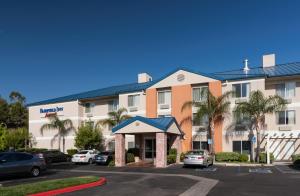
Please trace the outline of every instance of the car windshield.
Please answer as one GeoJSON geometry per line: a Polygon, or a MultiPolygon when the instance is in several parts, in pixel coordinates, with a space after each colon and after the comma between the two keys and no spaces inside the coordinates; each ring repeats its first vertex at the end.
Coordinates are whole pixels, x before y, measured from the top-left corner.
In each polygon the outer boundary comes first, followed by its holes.
{"type": "Polygon", "coordinates": [[[89,152],[87,151],[81,151],[76,154],[87,154],[89,152]]]}
{"type": "Polygon", "coordinates": [[[111,153],[109,152],[100,152],[99,155],[109,155],[111,153]]]}
{"type": "Polygon", "coordinates": [[[204,155],[204,151],[190,151],[186,154],[189,155],[204,155]]]}

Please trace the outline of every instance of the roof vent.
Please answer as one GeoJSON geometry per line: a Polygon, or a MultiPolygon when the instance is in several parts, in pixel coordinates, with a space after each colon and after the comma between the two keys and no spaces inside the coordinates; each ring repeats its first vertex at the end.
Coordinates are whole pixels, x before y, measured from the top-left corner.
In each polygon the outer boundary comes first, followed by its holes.
{"type": "Polygon", "coordinates": [[[246,71],[246,73],[250,70],[248,66],[248,59],[245,59],[244,62],[244,68],[243,69],[245,73],[246,71]]]}
{"type": "Polygon", "coordinates": [[[268,67],[276,66],[275,65],[275,54],[269,54],[267,55],[263,55],[262,58],[262,64],[263,68],[268,67]]]}
{"type": "Polygon", "coordinates": [[[152,77],[146,73],[142,73],[138,74],[138,83],[143,83],[147,82],[152,81],[152,77]]]}

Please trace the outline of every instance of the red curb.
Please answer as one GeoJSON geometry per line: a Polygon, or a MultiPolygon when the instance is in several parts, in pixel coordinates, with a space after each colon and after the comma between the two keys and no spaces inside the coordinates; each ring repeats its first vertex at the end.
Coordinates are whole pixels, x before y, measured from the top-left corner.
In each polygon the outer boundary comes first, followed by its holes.
{"type": "Polygon", "coordinates": [[[68,187],[60,189],[53,190],[45,192],[44,192],[33,194],[27,195],[30,196],[52,196],[61,194],[71,192],[80,190],[97,186],[100,186],[106,183],[106,179],[102,177],[98,181],[90,183],[68,187]]]}

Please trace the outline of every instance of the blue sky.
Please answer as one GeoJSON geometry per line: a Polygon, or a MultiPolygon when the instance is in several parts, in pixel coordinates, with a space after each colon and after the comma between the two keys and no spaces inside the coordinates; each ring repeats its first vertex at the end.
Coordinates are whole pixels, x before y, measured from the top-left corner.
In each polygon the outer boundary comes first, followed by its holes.
{"type": "Polygon", "coordinates": [[[0,0],[0,95],[6,98],[11,90],[17,90],[26,95],[28,103],[117,84],[131,83],[137,81],[137,74],[141,72],[148,72],[156,79],[177,67],[183,66],[203,72],[213,72],[241,68],[243,59],[249,58],[250,67],[260,65],[262,55],[268,53],[276,53],[276,63],[282,63],[300,61],[300,1],[275,0],[239,1],[190,0],[186,1],[166,0],[157,1],[153,0],[144,1],[140,0],[100,1],[52,0],[46,1],[0,0]]]}

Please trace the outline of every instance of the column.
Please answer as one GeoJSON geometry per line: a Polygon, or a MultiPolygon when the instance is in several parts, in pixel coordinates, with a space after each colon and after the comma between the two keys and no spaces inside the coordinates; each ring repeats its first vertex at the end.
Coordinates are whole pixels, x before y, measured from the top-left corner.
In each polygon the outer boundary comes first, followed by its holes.
{"type": "Polygon", "coordinates": [[[125,166],[125,134],[115,134],[115,166],[120,167],[125,166]]]}
{"type": "Polygon", "coordinates": [[[174,137],[172,141],[173,142],[171,148],[173,148],[177,149],[177,152],[176,163],[179,163],[180,161],[180,155],[182,151],[181,148],[181,136],[179,135],[175,135],[172,137],[174,137]]]}
{"type": "Polygon", "coordinates": [[[156,133],[156,167],[161,168],[166,167],[167,165],[167,134],[163,132],[158,132],[160,133],[156,133]]]}

